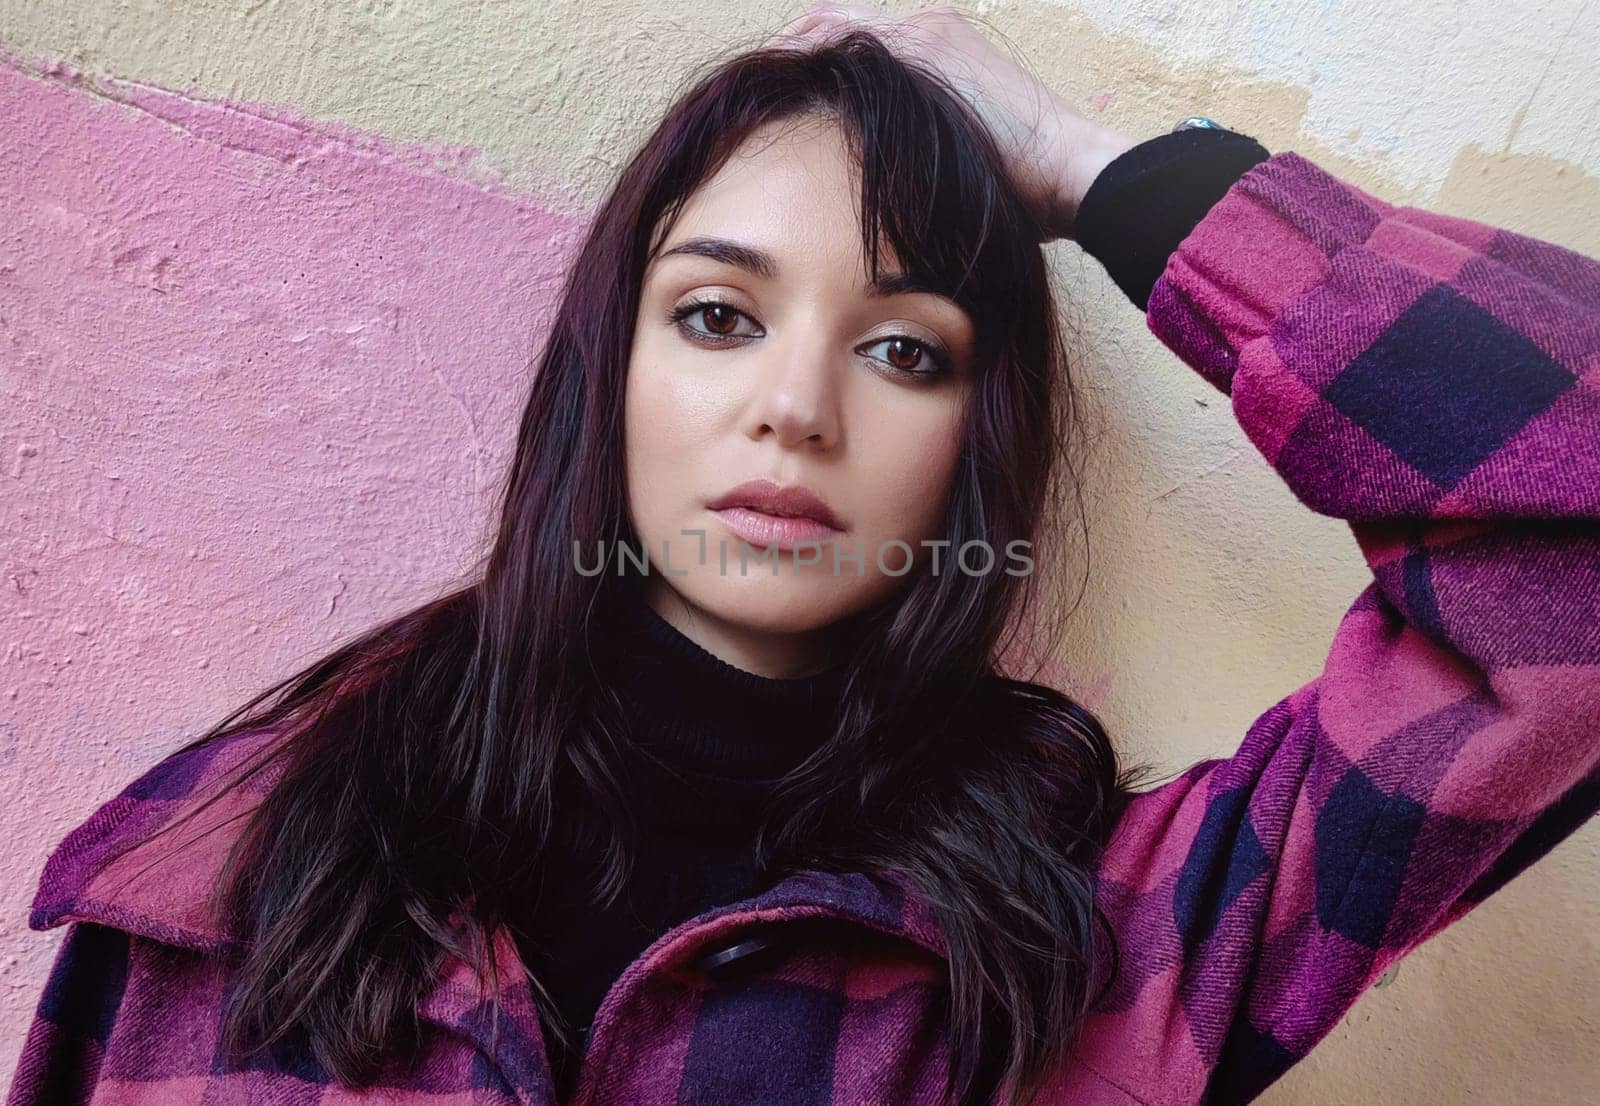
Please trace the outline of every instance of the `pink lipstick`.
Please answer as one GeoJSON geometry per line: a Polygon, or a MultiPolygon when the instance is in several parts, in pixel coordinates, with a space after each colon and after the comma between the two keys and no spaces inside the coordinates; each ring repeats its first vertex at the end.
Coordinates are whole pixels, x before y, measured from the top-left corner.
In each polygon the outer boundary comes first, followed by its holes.
{"type": "Polygon", "coordinates": [[[756,547],[776,546],[781,550],[791,550],[799,543],[823,542],[838,538],[845,528],[824,499],[803,485],[782,486],[769,479],[762,478],[744,482],[713,499],[707,506],[719,516],[736,536],[756,547]]]}

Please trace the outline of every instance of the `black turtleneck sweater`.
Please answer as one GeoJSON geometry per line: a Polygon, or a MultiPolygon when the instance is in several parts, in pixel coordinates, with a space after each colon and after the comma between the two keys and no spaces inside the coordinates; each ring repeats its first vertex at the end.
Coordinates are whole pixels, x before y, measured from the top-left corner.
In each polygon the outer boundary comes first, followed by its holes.
{"type": "MultiPolygon", "coordinates": [[[[626,895],[605,910],[588,898],[602,863],[594,845],[574,847],[555,875],[556,898],[545,909],[530,961],[578,1037],[577,1048],[565,1049],[546,1036],[559,1098],[570,1097],[591,1020],[614,980],[658,935],[701,911],[754,893],[753,837],[772,784],[828,738],[844,678],[842,665],[798,679],[766,679],[728,664],[691,641],[645,604],[636,579],[621,579],[597,614],[604,629],[595,648],[600,679],[619,697],[625,715],[622,774],[640,832],[626,895]]],[[[1244,171],[1269,155],[1255,140],[1229,130],[1193,129],[1157,136],[1126,151],[1097,176],[1079,208],[1072,236],[1142,311],[1169,255],[1244,171]]],[[[564,823],[597,829],[600,815],[575,799],[563,813],[564,823]]]]}
{"type": "MultiPolygon", "coordinates": [[[[638,827],[633,866],[624,897],[604,910],[588,898],[602,868],[600,834],[574,846],[555,874],[555,900],[544,910],[535,951],[536,971],[581,1041],[611,984],[627,965],[666,929],[707,909],[755,893],[753,839],[773,783],[802,761],[830,735],[845,674],[842,664],[800,679],[768,679],[734,667],[697,645],[648,606],[634,577],[607,580],[607,599],[598,607],[594,660],[601,682],[619,697],[624,716],[622,778],[638,827]]],[[[576,1049],[562,1049],[546,1034],[559,1097],[569,1097],[578,1068],[576,1049]]],[[[585,798],[568,791],[568,800],[592,829],[599,817],[585,798]]]]}

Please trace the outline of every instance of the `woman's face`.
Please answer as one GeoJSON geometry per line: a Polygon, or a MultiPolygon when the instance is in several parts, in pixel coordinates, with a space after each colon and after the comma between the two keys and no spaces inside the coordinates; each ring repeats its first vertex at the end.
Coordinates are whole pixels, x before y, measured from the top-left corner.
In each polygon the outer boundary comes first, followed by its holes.
{"type": "MultiPolygon", "coordinates": [[[[860,232],[859,175],[837,126],[815,115],[760,128],[689,200],[646,271],[626,382],[626,471],[631,519],[650,556],[648,595],[653,606],[684,633],[731,663],[770,676],[799,675],[815,667],[828,638],[826,627],[889,596],[909,578],[906,546],[919,565],[934,552],[920,543],[939,537],[958,453],[972,373],[973,323],[954,302],[936,293],[894,286],[899,262],[886,246],[880,254],[880,288],[869,287],[860,232]],[[804,487],[825,503],[833,517],[775,519],[773,512],[808,511],[804,505],[760,503],[758,497],[728,492],[762,478],[784,489],[804,487]]],[[[951,563],[948,549],[939,549],[940,571],[951,563]]]]}

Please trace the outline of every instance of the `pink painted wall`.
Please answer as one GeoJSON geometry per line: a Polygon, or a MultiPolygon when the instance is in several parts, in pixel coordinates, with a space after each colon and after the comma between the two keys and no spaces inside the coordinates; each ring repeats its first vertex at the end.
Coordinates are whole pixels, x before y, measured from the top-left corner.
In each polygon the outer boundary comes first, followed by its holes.
{"type": "Polygon", "coordinates": [[[0,722],[0,838],[0,1080],[7,1080],[61,931],[43,937],[22,928],[44,855],[70,829],[160,755],[341,638],[440,590],[476,558],[545,316],[578,225],[485,183],[467,151],[400,146],[253,106],[209,103],[135,84],[85,81],[63,68],[0,64],[0,722]]]}

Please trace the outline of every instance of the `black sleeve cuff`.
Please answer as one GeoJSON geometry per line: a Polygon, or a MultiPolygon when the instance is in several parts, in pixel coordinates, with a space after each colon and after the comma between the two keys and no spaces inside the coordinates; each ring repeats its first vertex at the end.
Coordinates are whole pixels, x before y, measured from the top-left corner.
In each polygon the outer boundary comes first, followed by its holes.
{"type": "Polygon", "coordinates": [[[1211,208],[1245,172],[1271,155],[1256,139],[1226,129],[1195,127],[1163,134],[1135,145],[1111,161],[1093,180],[1078,209],[1071,237],[1103,264],[1111,278],[1142,311],[1147,309],[1150,293],[1172,253],[1211,208]]]}

